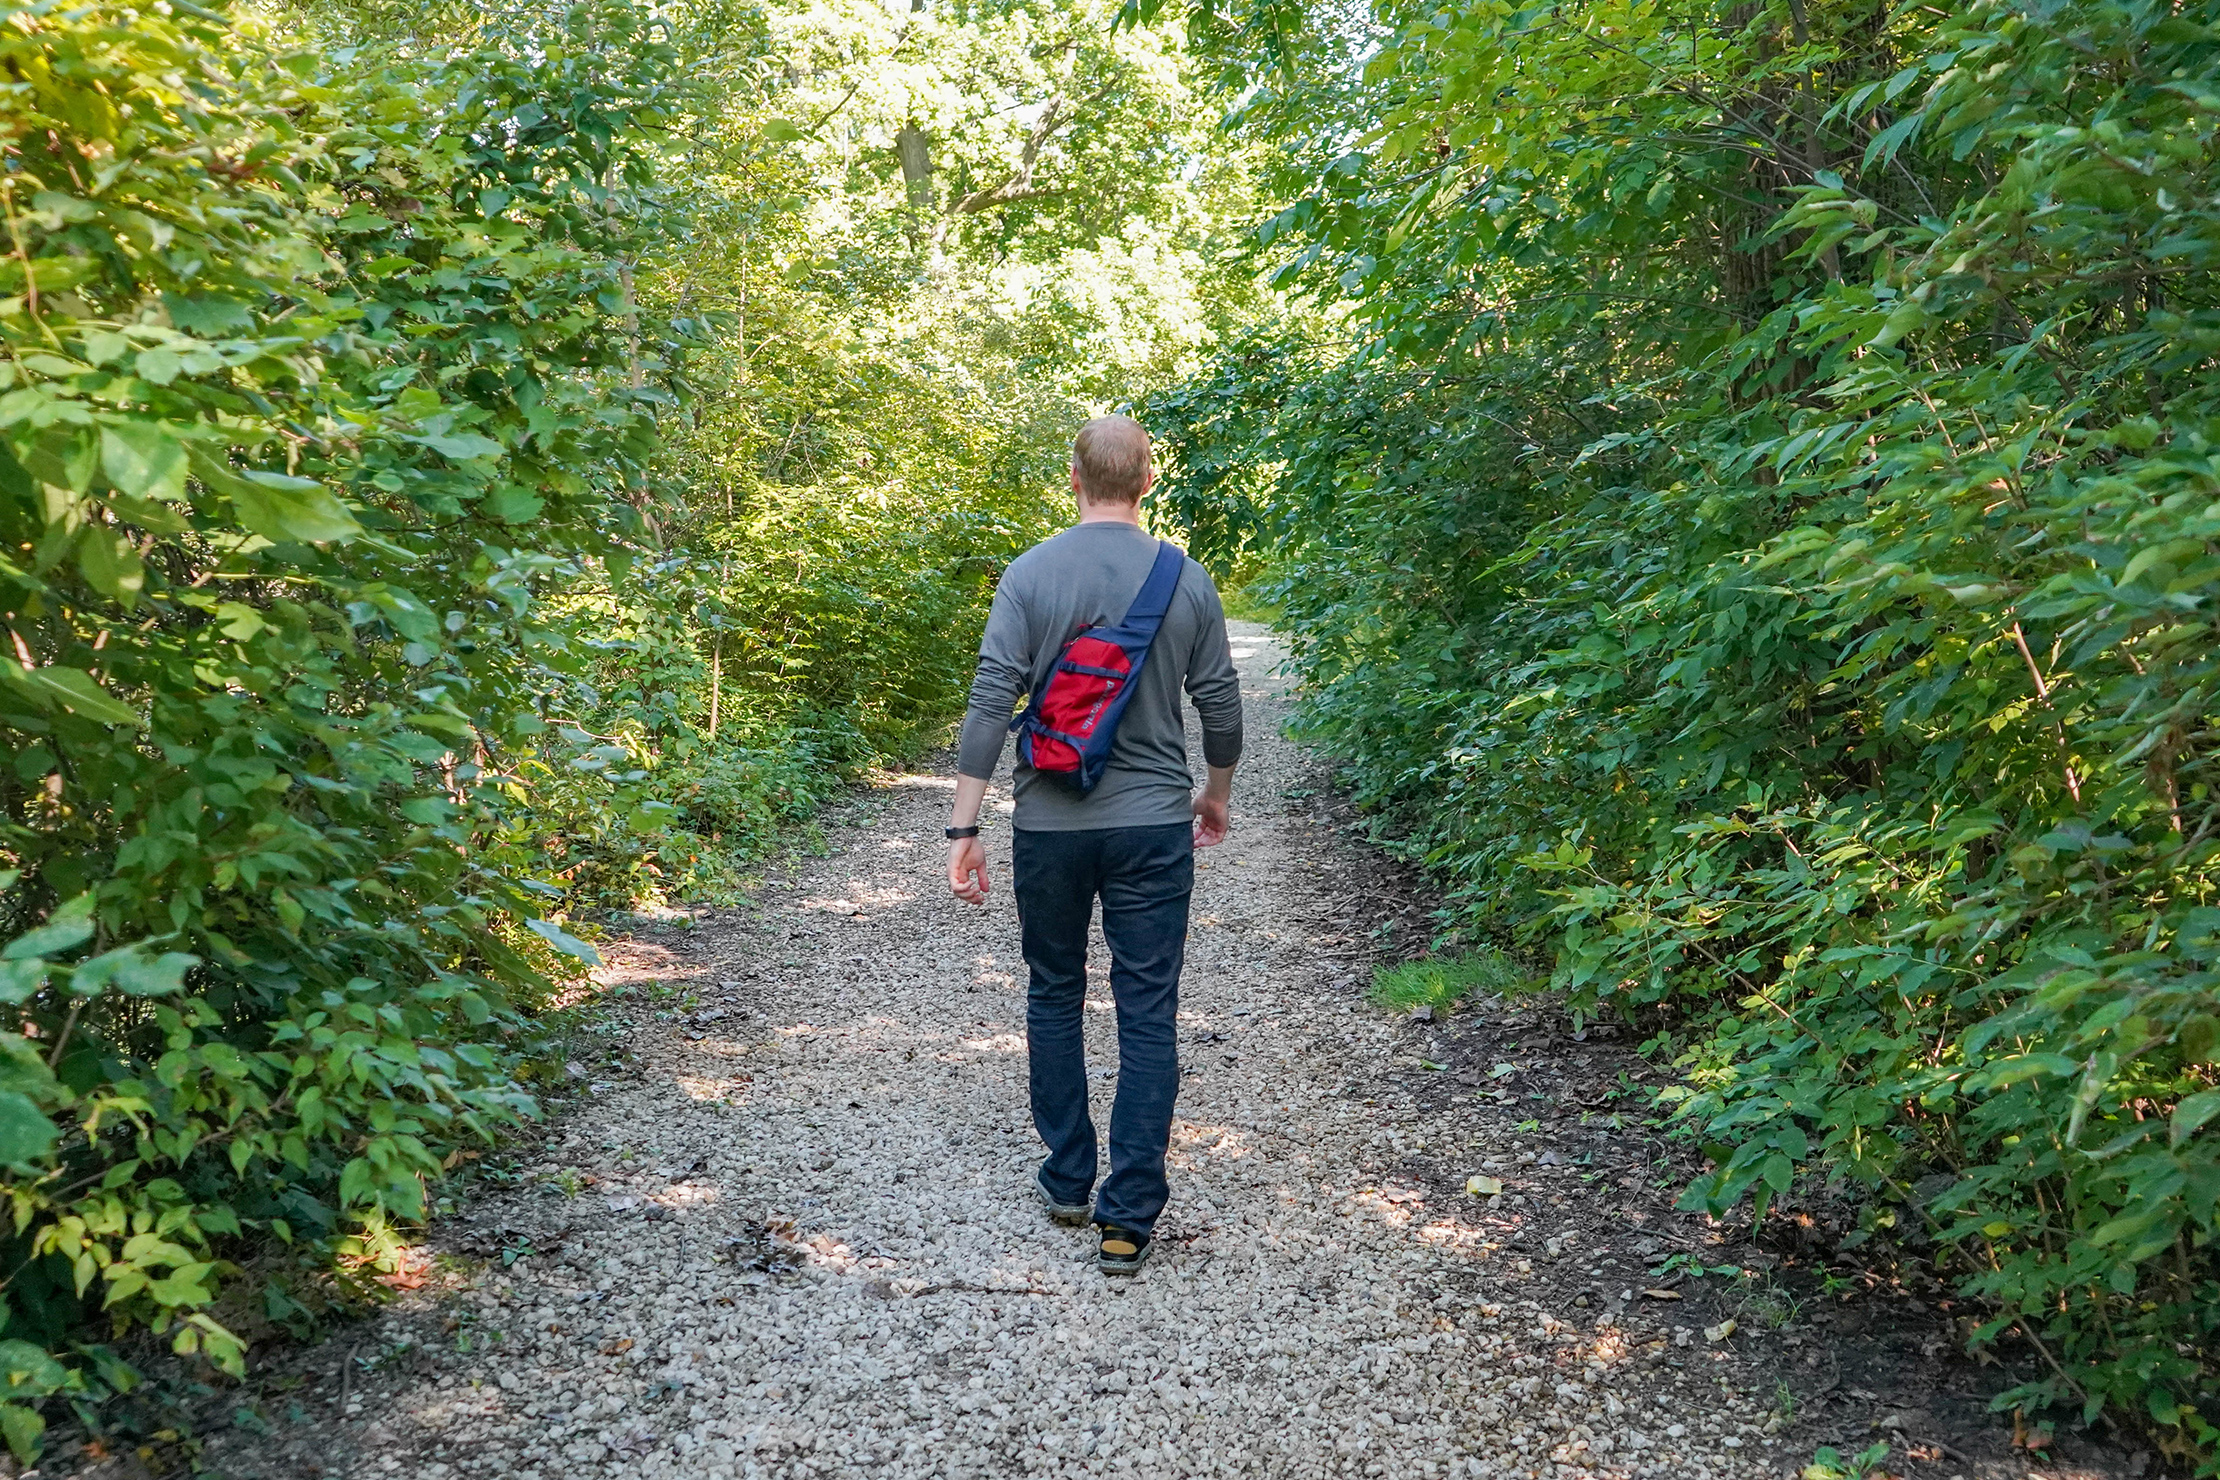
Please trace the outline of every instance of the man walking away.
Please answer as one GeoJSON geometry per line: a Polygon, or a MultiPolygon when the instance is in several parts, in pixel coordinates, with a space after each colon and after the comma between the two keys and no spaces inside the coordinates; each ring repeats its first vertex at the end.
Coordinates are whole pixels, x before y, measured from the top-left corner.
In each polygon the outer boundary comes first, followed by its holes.
{"type": "MultiPolygon", "coordinates": [[[[1168,1198],[1165,1156],[1179,1080],[1175,1019],[1193,879],[1193,849],[1224,840],[1232,776],[1242,743],[1241,699],[1218,593],[1204,568],[1187,559],[1118,726],[1107,763],[1090,793],[1020,762],[1015,775],[1014,875],[1028,985],[1031,1110],[1048,1154],[1036,1177],[1039,1193],[1058,1222],[1097,1224],[1099,1266],[1107,1273],[1133,1273],[1148,1257],[1153,1226],[1168,1198]],[[1109,1136],[1110,1171],[1097,1192],[1097,1135],[1089,1113],[1083,1037],[1087,936],[1096,896],[1101,897],[1119,1034],[1119,1074],[1109,1136]],[[1200,715],[1208,782],[1195,794],[1180,702],[1183,687],[1200,715]]],[[[1042,693],[1064,644],[1089,624],[1119,623],[1134,605],[1161,547],[1139,524],[1138,505],[1153,481],[1149,438],[1129,417],[1111,416],[1088,421],[1076,439],[1071,472],[1079,523],[1021,555],[1006,569],[993,599],[962,735],[947,873],[956,898],[981,904],[990,890],[977,824],[985,789],[998,764],[1019,696],[1042,693]]]]}

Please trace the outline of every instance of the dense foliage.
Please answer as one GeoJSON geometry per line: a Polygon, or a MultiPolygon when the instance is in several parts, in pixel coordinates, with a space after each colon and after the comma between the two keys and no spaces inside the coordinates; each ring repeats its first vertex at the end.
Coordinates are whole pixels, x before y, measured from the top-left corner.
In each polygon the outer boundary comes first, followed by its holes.
{"type": "Polygon", "coordinates": [[[2125,2],[1889,9],[1870,3],[1377,6],[1355,17],[1266,1],[1198,12],[1196,26],[1245,93],[1236,125],[1276,149],[1288,204],[1258,237],[1263,258],[1309,301],[1153,404],[1179,459],[1171,500],[1213,558],[1268,557],[1311,690],[1304,724],[1347,759],[1361,792],[1452,885],[1469,929],[1523,930],[1549,945],[1577,1010],[1668,1016],[1687,1048],[1677,1116],[1717,1162],[1688,1203],[1722,1215],[1747,1198],[1756,1216],[1824,1181],[1866,1193],[1863,1235],[1892,1223],[1994,1310],[1975,1341],[2023,1340],[2046,1374],[2004,1401],[2109,1411],[2213,1472],[2220,1449],[2220,1272],[2213,1255],[2220,1191],[2215,603],[2220,597],[2220,217],[2213,212],[2220,48],[2211,8],[2125,2]]]}
{"type": "Polygon", "coordinates": [[[1240,173],[1182,150],[1209,133],[1173,41],[1110,29],[1108,11],[900,13],[826,6],[293,6],[235,13],[159,0],[13,0],[0,8],[0,624],[0,731],[0,1181],[10,1201],[0,1305],[0,1434],[28,1457],[52,1414],[135,1380],[124,1358],[147,1337],[234,1371],[244,1355],[219,1299],[296,1314],[294,1272],[387,1258],[467,1145],[534,1114],[552,989],[591,958],[576,912],[721,895],[859,770],[915,747],[951,715],[999,565],[1052,523],[1067,433],[1088,408],[1189,368],[1217,322],[1202,302],[1252,299],[1237,272],[1207,293],[1211,235],[1239,198],[1240,173]]]}
{"type": "Polygon", "coordinates": [[[529,48],[494,40],[435,61],[359,52],[310,63],[233,45],[221,20],[164,5],[16,7],[1,28],[9,166],[0,186],[14,253],[7,280],[0,618],[7,624],[4,950],[0,1160],[12,1166],[5,1435],[22,1452],[38,1437],[33,1400],[85,1380],[45,1353],[100,1313],[236,1367],[239,1343],[207,1314],[240,1234],[375,1243],[392,1217],[414,1217],[450,1149],[527,1109],[505,1034],[545,982],[522,922],[583,951],[544,919],[511,855],[482,845],[510,809],[502,775],[546,735],[538,675],[566,646],[535,608],[535,589],[585,559],[618,558],[642,518],[648,460],[686,328],[631,303],[622,265],[673,223],[653,192],[639,137],[665,110],[668,61],[624,9],[574,11],[563,34],[529,48]]]}

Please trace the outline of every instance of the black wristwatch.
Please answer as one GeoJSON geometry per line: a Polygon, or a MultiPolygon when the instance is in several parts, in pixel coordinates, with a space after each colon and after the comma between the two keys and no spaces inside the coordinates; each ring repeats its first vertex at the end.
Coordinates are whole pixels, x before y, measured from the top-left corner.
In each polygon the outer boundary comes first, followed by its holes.
{"type": "Polygon", "coordinates": [[[950,841],[974,838],[980,835],[980,828],[976,825],[965,827],[957,827],[951,826],[944,828],[944,836],[950,841]]]}

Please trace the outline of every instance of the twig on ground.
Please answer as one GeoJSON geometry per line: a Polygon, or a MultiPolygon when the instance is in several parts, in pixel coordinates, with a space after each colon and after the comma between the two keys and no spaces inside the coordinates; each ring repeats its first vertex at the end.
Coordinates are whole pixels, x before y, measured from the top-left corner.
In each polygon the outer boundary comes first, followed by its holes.
{"type": "Polygon", "coordinates": [[[1907,1443],[1929,1447],[1947,1457],[1962,1463],[1971,1464],[1972,1461],[1968,1455],[1944,1441],[1929,1437],[1915,1437],[1907,1436],[1907,1443]]]}

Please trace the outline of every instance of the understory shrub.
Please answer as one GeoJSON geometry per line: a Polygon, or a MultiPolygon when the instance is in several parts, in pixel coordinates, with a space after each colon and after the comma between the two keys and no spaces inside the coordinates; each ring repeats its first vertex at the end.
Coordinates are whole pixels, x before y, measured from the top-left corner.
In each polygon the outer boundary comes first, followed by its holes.
{"type": "MultiPolygon", "coordinates": [[[[0,674],[0,1183],[8,1200],[0,1429],[20,1457],[37,1450],[47,1397],[93,1399],[128,1373],[97,1339],[143,1330],[235,1372],[242,1346],[208,1311],[259,1239],[372,1258],[460,1147],[534,1112],[518,1079],[536,1041],[527,1014],[582,946],[550,920],[533,857],[511,844],[537,768],[576,758],[542,700],[582,656],[536,598],[592,562],[624,563],[643,516],[660,418],[679,400],[690,327],[631,301],[627,265],[678,224],[658,200],[646,136],[672,93],[668,51],[630,6],[590,5],[432,55],[366,48],[301,57],[201,6],[38,1],[0,15],[0,197],[12,251],[0,278],[0,617],[9,649],[0,674]]],[[[577,773],[615,817],[629,810],[623,784],[577,773]]]]}
{"type": "MultiPolygon", "coordinates": [[[[1556,982],[1578,1012],[1673,1012],[1693,1034],[1675,1117],[1715,1162],[1685,1204],[1723,1217],[1828,1181],[1865,1193],[1866,1226],[1907,1228],[1987,1311],[1974,1343],[2016,1338],[2041,1375],[1998,1399],[2135,1425],[2204,1474],[2219,1472],[2220,967],[2220,215],[2213,211],[2220,41],[2211,8],[2082,0],[2031,8],[1992,2],[1952,10],[1846,5],[1374,7],[1381,45],[1353,76],[1287,41],[1239,119],[1285,152],[1297,197],[1260,235],[1265,259],[1344,315],[1291,316],[1155,405],[1176,462],[1167,496],[1211,559],[1264,551],[1308,687],[1300,723],[1348,762],[1360,798],[1452,887],[1468,925],[1520,929],[1556,951],[1556,982]],[[1297,125],[1306,101],[1344,127],[1297,125]]],[[[1231,58],[1291,12],[1264,4],[1211,18],[1231,58]]]]}

